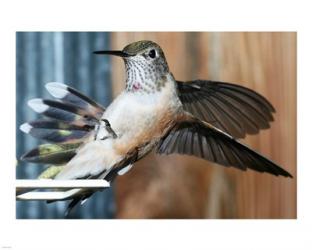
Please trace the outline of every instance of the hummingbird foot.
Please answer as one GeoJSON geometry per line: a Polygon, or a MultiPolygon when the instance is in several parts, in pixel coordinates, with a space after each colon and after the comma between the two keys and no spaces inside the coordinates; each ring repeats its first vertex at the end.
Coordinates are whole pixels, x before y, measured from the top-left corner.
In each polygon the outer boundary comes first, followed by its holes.
{"type": "Polygon", "coordinates": [[[110,137],[111,136],[113,139],[116,139],[117,137],[117,135],[113,129],[112,129],[110,124],[108,120],[106,119],[101,119],[101,122],[102,120],[105,124],[105,128],[109,134],[111,135],[109,136],[105,136],[99,140],[104,140],[110,137]]]}

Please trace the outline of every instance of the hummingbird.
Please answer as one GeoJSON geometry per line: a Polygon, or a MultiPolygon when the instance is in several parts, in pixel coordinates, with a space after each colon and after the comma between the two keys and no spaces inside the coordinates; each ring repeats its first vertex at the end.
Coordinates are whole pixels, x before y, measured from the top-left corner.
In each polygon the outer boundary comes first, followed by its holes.
{"type": "MultiPolygon", "coordinates": [[[[124,61],[126,72],[125,88],[106,109],[103,106],[71,87],[62,83],[53,82],[46,84],[47,91],[56,99],[33,99],[27,103],[35,111],[41,114],[46,118],[22,124],[19,128],[24,132],[49,143],[37,147],[24,154],[20,159],[31,162],[63,166],[52,178],[57,179],[104,179],[111,182],[119,175],[125,174],[132,168],[133,164],[154,150],[159,154],[178,154],[195,156],[226,167],[231,166],[241,170],[251,169],[260,172],[264,172],[277,176],[292,177],[292,175],[277,164],[237,140],[248,134],[255,134],[270,127],[275,109],[266,98],[252,90],[237,84],[205,80],[179,81],[175,79],[169,68],[162,48],[153,41],[144,40],[131,43],[121,50],[103,51],[94,51],[98,55],[109,55],[121,57],[124,61]]],[[[96,190],[78,189],[69,206],[69,210],[92,195],[96,190]]]]}

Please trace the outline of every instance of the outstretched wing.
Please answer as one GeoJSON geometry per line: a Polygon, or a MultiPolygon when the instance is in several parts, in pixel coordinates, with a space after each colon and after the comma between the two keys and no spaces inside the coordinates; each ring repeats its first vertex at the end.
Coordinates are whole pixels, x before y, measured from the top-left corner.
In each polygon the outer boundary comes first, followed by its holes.
{"type": "Polygon", "coordinates": [[[280,175],[287,177],[293,177],[289,173],[270,160],[262,156],[236,140],[227,134],[203,122],[196,120],[191,120],[189,121],[183,121],[176,124],[161,141],[158,147],[157,152],[161,154],[169,154],[176,153],[196,156],[225,166],[232,166],[244,170],[248,168],[261,172],[267,172],[277,176],[280,175]]]}
{"type": "Polygon", "coordinates": [[[237,138],[243,138],[247,134],[254,134],[258,133],[260,129],[265,129],[270,127],[269,121],[273,121],[273,117],[272,113],[275,112],[274,108],[264,97],[252,90],[245,87],[229,83],[201,80],[184,82],[177,81],[177,85],[179,96],[185,110],[189,112],[199,119],[205,121],[237,138]]]}

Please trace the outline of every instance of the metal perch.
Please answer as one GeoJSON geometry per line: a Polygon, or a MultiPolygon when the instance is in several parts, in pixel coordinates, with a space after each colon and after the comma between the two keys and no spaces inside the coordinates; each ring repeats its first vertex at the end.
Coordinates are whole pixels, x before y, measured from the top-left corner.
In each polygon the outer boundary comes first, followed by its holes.
{"type": "Polygon", "coordinates": [[[98,180],[61,180],[43,179],[38,180],[16,180],[16,200],[66,200],[71,198],[75,196],[75,195],[79,189],[104,189],[110,187],[110,183],[102,179],[98,180]],[[33,190],[37,190],[38,188],[44,191],[30,191],[33,190]],[[47,191],[44,189],[54,189],[56,190],[47,191]],[[64,191],[60,191],[60,189],[65,189],[64,191]]]}

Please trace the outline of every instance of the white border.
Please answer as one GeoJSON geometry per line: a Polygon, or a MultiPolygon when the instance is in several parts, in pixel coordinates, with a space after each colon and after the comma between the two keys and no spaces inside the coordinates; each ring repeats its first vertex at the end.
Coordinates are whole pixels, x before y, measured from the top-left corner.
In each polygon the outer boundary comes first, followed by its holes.
{"type": "Polygon", "coordinates": [[[1,41],[0,52],[2,85],[1,108],[1,172],[0,177],[1,203],[0,224],[1,228],[0,247],[10,247],[14,249],[94,249],[241,249],[311,249],[312,245],[310,240],[312,211],[311,200],[311,168],[309,158],[310,151],[311,129],[311,63],[311,24],[309,1],[305,1],[307,5],[300,5],[301,1],[274,1],[270,0],[254,1],[202,1],[169,1],[157,0],[150,3],[131,0],[123,2],[115,0],[108,5],[107,1],[86,1],[84,6],[75,1],[29,1],[2,1],[0,8],[1,41]],[[58,220],[15,220],[14,180],[15,176],[15,129],[15,32],[20,30],[49,31],[69,31],[73,30],[100,31],[106,30],[121,31],[128,30],[147,31],[183,31],[192,30],[209,31],[298,31],[298,204],[298,220],[182,220],[176,221],[152,220],[72,220],[68,221],[58,220]]]}

